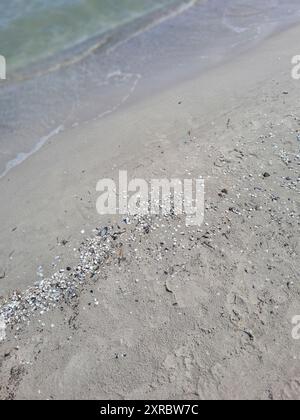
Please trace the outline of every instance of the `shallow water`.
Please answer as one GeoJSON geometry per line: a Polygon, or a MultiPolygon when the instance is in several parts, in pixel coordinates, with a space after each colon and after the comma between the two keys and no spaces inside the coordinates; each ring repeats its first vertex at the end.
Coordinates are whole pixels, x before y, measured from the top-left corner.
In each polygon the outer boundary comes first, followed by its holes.
{"type": "Polygon", "coordinates": [[[35,62],[39,59],[47,57],[64,49],[71,47],[92,37],[131,21],[154,10],[175,2],[177,0],[8,0],[0,0],[1,11],[0,16],[0,53],[6,57],[10,70],[35,62]]]}
{"type": "MultiPolygon", "coordinates": [[[[75,48],[73,60],[62,62],[56,67],[46,68],[38,75],[34,73],[27,79],[14,83],[7,81],[0,81],[0,178],[35,153],[59,133],[76,125],[104,118],[148,95],[152,94],[202,72],[256,45],[269,35],[300,21],[300,0],[213,0],[191,1],[187,0],[180,3],[186,7],[172,9],[172,13],[158,11],[148,20],[143,18],[138,25],[133,22],[126,26],[126,31],[112,31],[119,34],[103,48],[99,48],[88,54],[76,56],[75,48]]],[[[65,42],[60,41],[57,48],[62,49],[67,47],[65,42]]],[[[82,4],[82,1],[69,0],[65,3],[82,4]]],[[[27,4],[27,0],[10,0],[18,3],[27,4]]],[[[80,37],[73,40],[74,45],[84,36],[82,31],[80,37]]],[[[40,4],[48,2],[45,0],[33,0],[40,4]]],[[[142,9],[143,16],[152,14],[142,9]]],[[[151,2],[152,6],[162,2],[151,2]]],[[[110,0],[109,4],[117,3],[110,0]]]]}

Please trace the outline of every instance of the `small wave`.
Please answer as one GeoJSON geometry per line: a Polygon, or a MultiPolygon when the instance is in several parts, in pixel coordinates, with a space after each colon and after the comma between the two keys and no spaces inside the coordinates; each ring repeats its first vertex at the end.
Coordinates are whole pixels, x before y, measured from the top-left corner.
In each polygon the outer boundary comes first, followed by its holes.
{"type": "Polygon", "coordinates": [[[229,29],[233,32],[239,34],[246,32],[250,28],[236,26],[229,22],[227,17],[223,17],[222,22],[222,23],[225,27],[229,29]]]}
{"type": "Polygon", "coordinates": [[[36,144],[33,149],[26,153],[19,153],[15,158],[11,160],[6,164],[6,168],[2,174],[0,174],[0,179],[6,176],[11,170],[17,166],[22,163],[32,155],[39,151],[50,139],[56,136],[64,130],[64,127],[65,126],[61,125],[52,131],[46,136],[42,137],[36,144]]]}

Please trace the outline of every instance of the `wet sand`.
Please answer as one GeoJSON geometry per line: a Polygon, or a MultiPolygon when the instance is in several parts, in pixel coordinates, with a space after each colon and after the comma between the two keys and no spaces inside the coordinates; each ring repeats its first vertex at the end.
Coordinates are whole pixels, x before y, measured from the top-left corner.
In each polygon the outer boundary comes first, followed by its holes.
{"type": "Polygon", "coordinates": [[[2,296],[0,312],[8,321],[7,304],[23,309],[29,320],[5,325],[5,339],[0,343],[1,399],[117,398],[242,399],[285,399],[300,398],[299,342],[292,339],[292,316],[299,314],[299,142],[297,138],[299,127],[298,81],[291,78],[291,58],[298,53],[299,27],[295,27],[265,41],[262,45],[206,73],[183,82],[108,116],[62,133],[0,181],[1,207],[0,279],[2,296]],[[205,224],[198,229],[187,228],[181,218],[155,218],[147,222],[150,227],[146,230],[134,221],[130,225],[122,224],[118,217],[102,218],[96,212],[96,185],[99,178],[117,177],[119,169],[127,169],[132,177],[146,178],[204,177],[206,184],[205,224]],[[33,302],[24,303],[29,287],[41,288],[36,282],[55,275],[69,282],[82,259],[90,266],[73,294],[61,295],[55,304],[41,296],[41,309],[29,314],[33,302]],[[116,239],[96,236],[95,228],[111,226],[118,232],[118,223],[124,233],[116,239]],[[99,266],[95,265],[89,253],[92,244],[99,255],[107,251],[99,266]]]}
{"type": "Polygon", "coordinates": [[[267,37],[300,21],[299,0],[287,0],[284,4],[279,0],[187,0],[177,7],[172,7],[164,12],[156,12],[114,31],[92,39],[32,67],[27,68],[16,75],[11,69],[9,59],[7,72],[8,80],[0,85],[0,125],[1,129],[0,148],[0,177],[38,151],[40,146],[55,138],[57,132],[66,131],[74,126],[105,118],[109,115],[141,101],[168,88],[176,87],[180,83],[194,78],[225,61],[229,60],[259,44],[267,37]]]}

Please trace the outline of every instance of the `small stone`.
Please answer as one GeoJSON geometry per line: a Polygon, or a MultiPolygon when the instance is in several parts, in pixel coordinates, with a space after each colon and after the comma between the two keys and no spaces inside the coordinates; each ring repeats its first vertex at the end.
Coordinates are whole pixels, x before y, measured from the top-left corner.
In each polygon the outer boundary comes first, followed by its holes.
{"type": "Polygon", "coordinates": [[[98,236],[102,237],[106,237],[107,236],[109,231],[108,227],[104,227],[104,228],[100,230],[98,236]]]}

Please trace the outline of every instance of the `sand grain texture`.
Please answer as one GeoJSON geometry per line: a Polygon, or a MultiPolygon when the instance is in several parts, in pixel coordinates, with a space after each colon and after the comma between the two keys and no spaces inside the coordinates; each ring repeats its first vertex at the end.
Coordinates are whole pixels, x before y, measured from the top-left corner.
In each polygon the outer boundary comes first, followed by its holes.
{"type": "MultiPolygon", "coordinates": [[[[3,235],[6,245],[2,260],[7,275],[1,282],[6,298],[18,284],[19,293],[33,285],[37,265],[44,265],[47,277],[60,268],[75,267],[79,262],[79,253],[72,250],[82,243],[81,228],[94,239],[93,228],[119,224],[125,232],[115,238],[99,238],[99,247],[109,243],[110,252],[106,259],[85,282],[75,298],[42,315],[37,313],[27,322],[6,329],[7,339],[0,344],[0,395],[1,399],[58,398],[127,399],[175,398],[182,399],[300,399],[300,343],[292,339],[292,317],[299,312],[299,178],[300,144],[297,138],[300,129],[299,84],[290,77],[290,57],[297,53],[298,27],[269,40],[260,48],[212,71],[204,80],[192,80],[139,106],[139,113],[133,108],[100,124],[72,133],[72,149],[68,137],[58,146],[54,143],[15,170],[9,180],[12,191],[20,185],[20,175],[30,180],[32,171],[40,170],[40,179],[26,185],[17,198],[13,196],[14,209],[3,235]],[[151,229],[144,229],[134,221],[128,226],[116,218],[107,221],[96,217],[94,188],[98,179],[112,173],[112,166],[115,175],[118,169],[128,168],[132,177],[204,177],[206,184],[206,202],[205,223],[201,228],[186,228],[184,218],[175,217],[155,218],[148,222],[151,229]],[[117,134],[107,151],[94,141],[101,130],[101,136],[117,134]],[[23,226],[13,233],[23,194],[32,198],[23,205],[23,226]],[[136,141],[144,131],[146,137],[135,150],[134,135],[125,148],[117,141],[122,137],[129,138],[135,131],[136,141]],[[42,166],[46,155],[54,161],[51,174],[42,166]],[[30,223],[30,213],[34,207],[38,218],[30,223]],[[213,91],[201,89],[214,80],[213,91]],[[79,141],[83,133],[88,140],[82,145],[79,141]],[[14,249],[16,254],[12,261],[7,257],[14,249]],[[115,158],[112,162],[109,156],[119,149],[115,158]],[[29,261],[28,255],[36,255],[36,261],[29,261]],[[52,267],[56,255],[61,259],[52,267]],[[70,242],[61,244],[62,237],[70,242]]],[[[7,179],[1,181],[1,195],[8,198],[7,179]]],[[[7,216],[5,205],[1,210],[1,218],[7,216]]]]}

